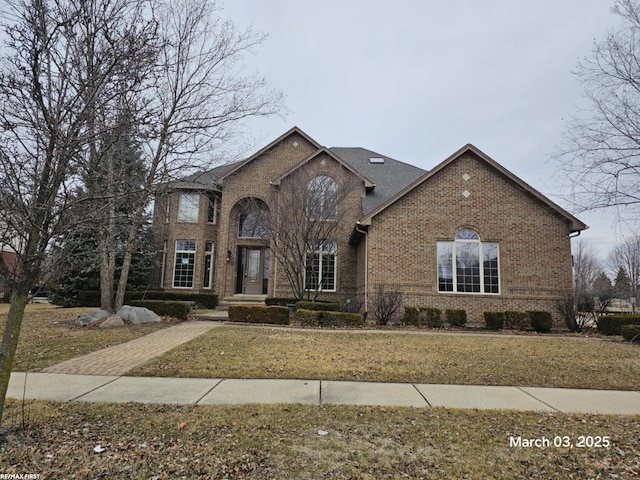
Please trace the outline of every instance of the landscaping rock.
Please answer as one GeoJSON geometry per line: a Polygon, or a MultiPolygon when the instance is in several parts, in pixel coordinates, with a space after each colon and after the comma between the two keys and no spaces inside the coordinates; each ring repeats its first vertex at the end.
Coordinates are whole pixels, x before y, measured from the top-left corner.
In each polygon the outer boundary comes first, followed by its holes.
{"type": "Polygon", "coordinates": [[[125,325],[124,321],[121,316],[116,314],[117,315],[112,315],[99,325],[100,328],[106,328],[121,327],[125,325]]]}
{"type": "Polygon", "coordinates": [[[86,326],[106,319],[111,316],[111,313],[105,310],[101,310],[99,311],[95,311],[86,313],[78,316],[75,323],[79,325],[86,326]]]}
{"type": "Polygon", "coordinates": [[[160,317],[152,311],[146,308],[142,307],[134,307],[125,305],[118,311],[118,315],[125,321],[134,324],[140,324],[156,322],[160,322],[162,321],[160,317]]]}

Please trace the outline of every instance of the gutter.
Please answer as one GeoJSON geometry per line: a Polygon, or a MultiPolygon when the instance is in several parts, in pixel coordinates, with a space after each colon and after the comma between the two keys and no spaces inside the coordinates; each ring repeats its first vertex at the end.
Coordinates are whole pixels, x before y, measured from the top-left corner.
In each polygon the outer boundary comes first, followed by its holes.
{"type": "Polygon", "coordinates": [[[363,235],[365,240],[365,260],[364,271],[365,269],[364,276],[364,313],[368,312],[368,230],[359,230],[360,222],[356,222],[355,230],[359,233],[363,235]]]}

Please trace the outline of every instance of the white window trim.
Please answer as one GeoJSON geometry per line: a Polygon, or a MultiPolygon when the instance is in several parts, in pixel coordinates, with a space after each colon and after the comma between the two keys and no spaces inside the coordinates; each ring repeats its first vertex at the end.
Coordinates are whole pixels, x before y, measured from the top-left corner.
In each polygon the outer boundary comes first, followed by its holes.
{"type": "Polygon", "coordinates": [[[320,286],[317,291],[322,292],[334,293],[337,292],[338,278],[337,279],[338,269],[338,262],[337,243],[332,241],[335,246],[334,250],[323,249],[323,246],[325,242],[323,242],[320,248],[312,250],[308,250],[305,256],[304,283],[305,291],[315,292],[316,289],[306,289],[307,281],[306,273],[307,269],[307,261],[308,255],[316,253],[320,255],[319,262],[318,280],[322,279],[322,257],[326,254],[334,256],[334,270],[333,279],[334,289],[324,289],[320,286]]]}
{"type": "Polygon", "coordinates": [[[165,281],[167,261],[168,245],[168,241],[164,239],[163,244],[162,257],[161,272],[160,283],[160,287],[163,288],[165,287],[165,281]]]}
{"type": "MultiPolygon", "coordinates": [[[[500,269],[501,265],[500,256],[500,247],[498,242],[485,242],[481,241],[479,235],[477,239],[458,239],[456,238],[452,241],[440,241],[436,243],[447,243],[451,244],[452,277],[453,283],[453,291],[444,290],[440,290],[439,278],[436,278],[437,286],[437,292],[443,294],[472,295],[486,295],[497,296],[501,295],[501,285],[502,275],[500,269]],[[457,290],[456,244],[463,244],[462,243],[479,244],[480,274],[480,292],[465,292],[457,290]],[[497,267],[498,273],[498,292],[484,292],[485,277],[484,272],[484,255],[483,244],[492,244],[496,246],[496,251],[498,263],[497,267]]],[[[438,272],[438,259],[436,255],[436,272],[438,272]]]]}
{"type": "MultiPolygon", "coordinates": [[[[207,241],[205,244],[204,258],[206,261],[206,256],[210,253],[209,266],[209,272],[208,285],[206,288],[203,281],[203,289],[211,290],[213,287],[214,260],[215,256],[214,257],[215,247],[215,242],[211,241],[212,242],[207,241]],[[209,253],[206,249],[206,244],[211,243],[211,250],[209,253]]],[[[203,261],[203,265],[206,266],[204,263],[203,261]]]]}
{"type": "Polygon", "coordinates": [[[207,195],[207,223],[211,225],[216,225],[218,222],[218,196],[214,194],[209,194],[211,195],[207,195]],[[213,200],[213,221],[208,221],[210,204],[213,200]]]}
{"type": "MultiPolygon", "coordinates": [[[[200,194],[191,192],[187,193],[181,193],[179,197],[178,204],[177,221],[180,223],[198,223],[199,218],[200,214],[200,194]],[[194,220],[190,219],[181,219],[183,200],[184,197],[187,202],[186,197],[191,197],[197,199],[197,204],[196,215],[194,220]]],[[[196,202],[192,202],[192,206],[196,206],[196,202]]]]}
{"type": "Polygon", "coordinates": [[[187,239],[178,239],[175,243],[175,247],[173,267],[172,283],[172,287],[176,289],[193,289],[195,285],[196,273],[197,242],[195,240],[187,239]],[[194,268],[192,280],[192,286],[176,286],[176,280],[175,276],[177,264],[177,257],[178,253],[188,253],[194,255],[194,268]],[[194,243],[194,250],[178,250],[178,241],[190,241],[194,243]]]}

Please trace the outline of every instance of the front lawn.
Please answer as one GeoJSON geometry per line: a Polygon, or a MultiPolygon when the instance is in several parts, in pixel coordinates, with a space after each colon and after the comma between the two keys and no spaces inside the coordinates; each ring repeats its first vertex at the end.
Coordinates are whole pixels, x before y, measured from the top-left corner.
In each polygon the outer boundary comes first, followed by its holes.
{"type": "Polygon", "coordinates": [[[540,335],[475,335],[456,333],[391,332],[369,331],[311,330],[244,326],[222,326],[127,373],[134,376],[162,376],[228,378],[286,378],[453,384],[507,385],[630,390],[640,390],[640,346],[621,342],[620,337],[588,337],[540,335]]]}
{"type": "MultiPolygon", "coordinates": [[[[46,304],[27,305],[23,321],[13,371],[37,371],[56,363],[100,349],[129,341],[167,326],[167,323],[141,325],[122,328],[104,329],[97,327],[83,327],[75,324],[75,319],[82,313],[96,309],[78,308],[62,308],[46,304]]],[[[8,304],[0,305],[0,331],[4,331],[4,327],[8,310],[8,304]]]]}

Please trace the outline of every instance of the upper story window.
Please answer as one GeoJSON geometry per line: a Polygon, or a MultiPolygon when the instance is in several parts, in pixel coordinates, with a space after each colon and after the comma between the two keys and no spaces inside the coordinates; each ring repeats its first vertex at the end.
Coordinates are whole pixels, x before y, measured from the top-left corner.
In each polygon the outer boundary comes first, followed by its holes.
{"type": "Polygon", "coordinates": [[[244,238],[270,238],[269,212],[267,207],[261,200],[255,199],[247,199],[245,203],[243,210],[239,217],[238,236],[244,238]]]}
{"type": "Polygon", "coordinates": [[[308,215],[311,220],[335,220],[337,217],[337,184],[331,177],[323,175],[318,175],[308,183],[307,202],[307,209],[308,215]]]}
{"type": "Polygon", "coordinates": [[[178,222],[187,222],[194,223],[198,222],[200,195],[199,193],[182,193],[179,198],[178,213],[178,222]]]}
{"type": "Polygon", "coordinates": [[[210,194],[208,197],[207,220],[208,223],[213,224],[217,224],[217,219],[218,199],[216,195],[210,194]]]}
{"type": "Polygon", "coordinates": [[[453,242],[438,242],[437,246],[438,266],[438,291],[443,292],[474,293],[499,294],[499,265],[498,244],[493,242],[481,242],[479,235],[472,229],[462,229],[456,236],[453,242]]]}

